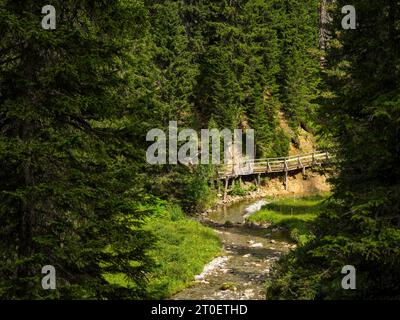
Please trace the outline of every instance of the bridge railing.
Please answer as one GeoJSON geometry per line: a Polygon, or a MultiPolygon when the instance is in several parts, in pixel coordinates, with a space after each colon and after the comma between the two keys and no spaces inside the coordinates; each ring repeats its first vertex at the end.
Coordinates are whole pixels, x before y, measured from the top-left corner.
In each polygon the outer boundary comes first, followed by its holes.
{"type": "Polygon", "coordinates": [[[218,169],[218,175],[221,177],[238,176],[262,173],[283,172],[301,169],[328,161],[331,157],[330,153],[326,151],[317,151],[300,155],[274,158],[256,159],[249,159],[234,163],[221,165],[218,169]]]}

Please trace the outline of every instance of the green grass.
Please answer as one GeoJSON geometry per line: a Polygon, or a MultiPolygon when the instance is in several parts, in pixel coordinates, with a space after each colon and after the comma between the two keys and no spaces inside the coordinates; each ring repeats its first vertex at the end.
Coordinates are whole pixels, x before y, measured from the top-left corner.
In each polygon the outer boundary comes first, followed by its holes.
{"type": "MultiPolygon", "coordinates": [[[[149,281],[147,289],[147,294],[149,299],[160,299],[167,298],[188,286],[192,281],[195,275],[202,272],[204,265],[220,254],[221,250],[221,244],[219,239],[213,230],[202,225],[199,222],[188,219],[180,209],[179,207],[173,207],[162,211],[147,222],[146,229],[152,231],[158,239],[156,249],[151,251],[151,255],[156,262],[157,266],[153,272],[149,275],[149,281]]],[[[130,284],[122,273],[117,275],[107,275],[106,277],[109,282],[127,287],[130,284]]]]}
{"type": "Polygon", "coordinates": [[[312,235],[310,228],[311,223],[315,220],[319,212],[323,210],[325,206],[324,200],[330,195],[328,194],[318,194],[316,195],[306,196],[299,198],[288,197],[277,200],[265,206],[258,212],[248,218],[248,221],[257,222],[268,222],[278,226],[285,227],[290,231],[290,235],[293,240],[303,245],[312,235]]]}

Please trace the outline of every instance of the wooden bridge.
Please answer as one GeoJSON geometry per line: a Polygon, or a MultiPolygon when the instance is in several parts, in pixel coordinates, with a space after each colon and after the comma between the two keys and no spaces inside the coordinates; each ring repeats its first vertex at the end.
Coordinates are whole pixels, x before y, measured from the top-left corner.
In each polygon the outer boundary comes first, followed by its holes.
{"type": "Polygon", "coordinates": [[[315,166],[321,165],[328,162],[331,158],[330,152],[325,151],[315,151],[315,152],[293,156],[276,158],[254,159],[246,160],[236,163],[227,164],[221,165],[218,169],[218,179],[225,179],[225,193],[224,197],[225,199],[230,178],[234,180],[237,177],[255,175],[258,177],[258,183],[260,183],[260,174],[281,173],[285,175],[285,180],[284,184],[286,189],[288,188],[288,173],[292,171],[302,170],[305,175],[305,169],[315,166]]]}

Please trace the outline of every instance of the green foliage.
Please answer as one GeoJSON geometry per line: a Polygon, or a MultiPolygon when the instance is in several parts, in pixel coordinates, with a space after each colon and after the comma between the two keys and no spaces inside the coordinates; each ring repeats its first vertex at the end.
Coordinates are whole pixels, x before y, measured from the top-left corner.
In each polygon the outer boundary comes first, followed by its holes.
{"type": "Polygon", "coordinates": [[[282,129],[278,129],[270,151],[269,154],[272,157],[279,157],[283,155],[288,155],[288,152],[290,144],[290,140],[289,138],[282,129]]]}
{"type": "Polygon", "coordinates": [[[141,228],[144,218],[151,212],[138,210],[138,203],[147,201],[141,192],[142,180],[136,159],[138,155],[129,136],[125,135],[123,119],[132,115],[127,98],[133,89],[127,86],[126,71],[129,67],[129,49],[146,31],[145,12],[141,3],[112,0],[107,2],[79,1],[47,1],[58,8],[58,29],[45,33],[40,24],[42,3],[35,1],[1,1],[0,14],[1,53],[0,66],[0,164],[0,257],[3,262],[0,267],[0,296],[4,299],[86,298],[93,299],[140,297],[144,294],[146,281],[145,275],[151,268],[151,260],[147,252],[152,246],[152,235],[141,228]],[[110,286],[102,275],[105,268],[109,272],[124,271],[135,284],[135,290],[128,292],[118,285],[110,286]],[[57,269],[57,290],[42,290],[41,285],[41,267],[51,264],[57,269]]]}
{"type": "MultiPolygon", "coordinates": [[[[313,110],[313,101],[319,79],[314,65],[315,1],[293,2],[287,0],[205,1],[140,0],[76,1],[48,0],[57,10],[57,30],[43,30],[40,24],[42,3],[33,0],[21,1],[2,0],[0,6],[0,257],[4,262],[0,267],[0,298],[38,299],[53,298],[75,299],[142,298],[152,290],[147,288],[146,277],[159,257],[168,256],[168,249],[178,257],[178,247],[183,247],[185,257],[193,242],[204,238],[188,238],[187,243],[175,233],[192,231],[199,225],[185,219],[174,209],[170,218],[160,217],[149,224],[160,228],[144,228],[145,219],[159,208],[154,203],[158,198],[179,204],[186,213],[201,211],[213,201],[213,181],[215,170],[213,166],[150,165],[145,162],[146,133],[155,127],[165,130],[170,120],[177,120],[179,128],[255,128],[256,134],[257,156],[287,156],[290,140],[279,127],[278,114],[283,108],[298,124],[313,110]],[[57,291],[45,291],[40,288],[41,266],[53,264],[57,271],[57,291]],[[164,239],[171,238],[177,245],[165,245],[159,256],[152,254],[153,233],[164,239]],[[117,281],[110,286],[104,275],[123,274],[129,278],[130,288],[117,281]]],[[[165,289],[153,289],[161,296],[179,289],[210,255],[207,248],[190,271],[184,271],[170,285],[168,279],[179,265],[169,264],[168,273],[157,275],[165,289]]],[[[388,123],[387,115],[396,101],[394,97],[391,104],[380,103],[376,115],[383,125],[388,123]]]]}
{"type": "Polygon", "coordinates": [[[178,203],[185,211],[185,212],[192,213],[200,212],[206,208],[209,207],[213,200],[215,191],[210,185],[214,172],[213,167],[204,165],[193,168],[180,167],[174,171],[164,174],[160,177],[157,177],[157,184],[154,184],[154,181],[148,181],[148,187],[151,191],[151,193],[165,200],[178,203]]]}
{"type": "MultiPolygon", "coordinates": [[[[205,264],[209,262],[220,253],[220,242],[214,231],[203,226],[199,223],[188,219],[179,207],[173,206],[166,209],[161,209],[158,214],[153,216],[146,225],[146,230],[152,231],[158,239],[156,246],[150,253],[156,263],[156,268],[149,275],[149,281],[147,289],[146,297],[150,299],[164,299],[181,290],[191,283],[195,275],[201,273],[205,264]]],[[[107,275],[108,282],[128,287],[133,286],[126,278],[124,274],[107,275]]]]}
{"type": "Polygon", "coordinates": [[[256,184],[251,184],[246,188],[247,192],[250,192],[257,191],[258,188],[256,184]]]}
{"type": "Polygon", "coordinates": [[[399,227],[400,171],[399,127],[400,111],[399,73],[400,5],[395,1],[386,0],[377,2],[356,0],[352,3],[357,9],[358,26],[356,30],[343,30],[341,26],[342,15],[339,10],[348,2],[339,0],[332,7],[331,39],[328,48],[326,78],[330,86],[326,96],[325,106],[320,112],[337,144],[338,175],[334,180],[334,192],[328,208],[316,221],[318,227],[315,238],[286,258],[279,266],[276,275],[267,292],[270,298],[305,299],[399,299],[400,285],[400,231],[399,227]],[[341,285],[341,268],[346,265],[354,265],[357,273],[357,290],[342,290],[341,285]]]}
{"type": "MultiPolygon", "coordinates": [[[[248,0],[242,2],[222,1],[146,1],[146,7],[149,11],[150,34],[140,53],[147,68],[134,68],[138,78],[147,80],[139,84],[134,82],[135,86],[143,87],[141,98],[137,99],[140,106],[137,122],[142,131],[156,126],[165,130],[169,120],[177,120],[179,127],[228,129],[241,128],[251,128],[255,129],[256,157],[286,156],[289,150],[290,140],[279,126],[279,109],[292,110],[297,118],[293,123],[297,126],[300,122],[311,123],[317,88],[319,82],[317,49],[317,1],[309,0],[305,6],[299,2],[271,0],[266,1],[248,0]],[[293,75],[282,67],[293,68],[293,75]]],[[[204,208],[210,200],[212,174],[203,175],[204,169],[185,168],[167,165],[157,167],[152,165],[145,170],[152,179],[147,188],[152,193],[167,200],[171,198],[177,200],[186,211],[195,211],[204,208]],[[188,197],[183,193],[189,189],[188,197]],[[196,178],[189,177],[195,172],[196,178]],[[205,197],[200,196],[201,192],[205,192],[205,197]]]]}
{"type": "Polygon", "coordinates": [[[252,192],[256,191],[258,188],[255,184],[251,183],[250,184],[238,181],[235,181],[234,185],[228,193],[233,196],[243,196],[247,195],[252,192]]]}
{"type": "Polygon", "coordinates": [[[238,183],[235,183],[233,187],[229,192],[230,195],[235,196],[245,196],[247,193],[245,189],[238,183]]]}
{"type": "Polygon", "coordinates": [[[319,20],[317,8],[320,0],[287,0],[282,2],[283,20],[279,30],[282,53],[280,57],[281,70],[279,76],[281,101],[283,110],[288,118],[293,129],[296,130],[300,124],[309,129],[315,123],[317,107],[316,100],[319,95],[319,85],[321,80],[320,71],[320,60],[321,54],[318,49],[318,30],[319,20]]]}
{"type": "Polygon", "coordinates": [[[209,186],[209,182],[213,177],[214,172],[212,166],[200,166],[193,175],[187,181],[187,185],[182,189],[185,190],[185,195],[182,195],[180,202],[185,209],[189,212],[200,212],[209,207],[211,203],[214,198],[214,190],[209,186]]]}

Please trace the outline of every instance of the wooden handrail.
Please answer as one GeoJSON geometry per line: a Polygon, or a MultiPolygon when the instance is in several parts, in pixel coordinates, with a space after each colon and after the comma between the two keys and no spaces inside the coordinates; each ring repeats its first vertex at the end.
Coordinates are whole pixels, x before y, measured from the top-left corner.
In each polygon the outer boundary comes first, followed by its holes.
{"type": "Polygon", "coordinates": [[[293,156],[276,158],[271,158],[251,159],[247,159],[240,162],[219,165],[222,166],[227,166],[244,164],[249,163],[257,164],[262,163],[284,163],[286,159],[286,161],[296,161],[301,160],[307,158],[314,158],[322,156],[325,157],[330,156],[328,152],[317,152],[313,153],[308,153],[306,154],[293,156]]]}
{"type": "Polygon", "coordinates": [[[316,161],[323,162],[328,161],[331,157],[328,151],[317,151],[300,155],[276,158],[254,159],[249,159],[238,162],[220,165],[218,172],[222,177],[233,176],[248,175],[252,174],[266,172],[264,173],[273,172],[285,172],[312,166],[314,165],[316,161]],[[239,170],[235,170],[237,166],[251,166],[250,170],[243,172],[239,172],[239,170]],[[229,170],[225,169],[229,168],[229,170]]]}

